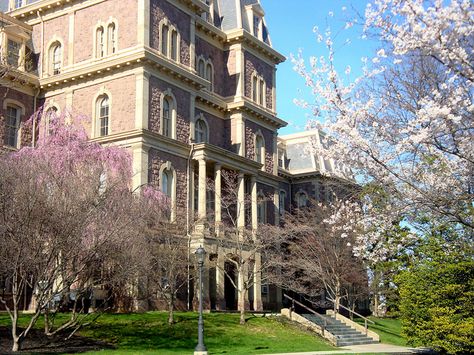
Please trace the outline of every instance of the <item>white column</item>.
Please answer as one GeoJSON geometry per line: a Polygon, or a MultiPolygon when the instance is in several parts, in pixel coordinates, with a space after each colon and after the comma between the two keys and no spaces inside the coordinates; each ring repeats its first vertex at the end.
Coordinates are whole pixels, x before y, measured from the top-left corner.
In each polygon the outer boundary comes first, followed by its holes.
{"type": "Polygon", "coordinates": [[[195,31],[196,27],[195,20],[194,18],[191,18],[190,29],[190,63],[189,65],[192,71],[195,67],[195,59],[196,55],[195,48],[195,31]]]}
{"type": "Polygon", "coordinates": [[[245,226],[245,182],[244,175],[241,171],[238,176],[238,199],[237,204],[238,202],[237,209],[237,227],[240,228],[244,228],[245,226]]]}
{"type": "Polygon", "coordinates": [[[150,7],[149,0],[138,0],[137,7],[138,12],[137,31],[137,43],[145,46],[149,46],[150,30],[150,7]]]}
{"type": "Polygon", "coordinates": [[[218,235],[220,232],[220,227],[222,219],[221,210],[221,170],[222,168],[220,164],[216,163],[215,166],[215,173],[214,177],[215,183],[215,195],[214,199],[215,203],[215,224],[216,234],[218,235]]]}
{"type": "Polygon", "coordinates": [[[252,230],[254,230],[255,231],[258,227],[258,213],[257,208],[258,210],[257,191],[257,187],[256,176],[252,174],[251,179],[251,216],[252,230]]]}
{"type": "Polygon", "coordinates": [[[198,181],[199,185],[198,196],[198,216],[200,220],[204,220],[206,217],[206,162],[203,158],[199,160],[198,159],[199,165],[199,174],[198,181]]]}
{"type": "Polygon", "coordinates": [[[253,269],[254,277],[254,286],[253,284],[254,298],[253,302],[254,304],[254,309],[255,311],[259,311],[263,310],[263,307],[261,293],[261,255],[257,253],[255,256],[254,271],[253,269]]]}

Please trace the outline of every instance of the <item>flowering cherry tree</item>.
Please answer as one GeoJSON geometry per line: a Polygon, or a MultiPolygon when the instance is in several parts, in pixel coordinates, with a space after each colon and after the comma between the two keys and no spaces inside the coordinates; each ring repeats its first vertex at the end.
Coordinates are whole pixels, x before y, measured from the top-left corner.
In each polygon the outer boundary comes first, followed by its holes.
{"type": "MultiPolygon", "coordinates": [[[[81,118],[65,114],[49,122],[50,134],[42,137],[34,148],[28,147],[0,157],[0,276],[12,288],[8,296],[0,295],[0,300],[10,316],[12,325],[13,351],[20,350],[22,341],[28,334],[41,314],[45,314],[46,333],[50,334],[69,327],[75,329],[79,326],[78,313],[86,312],[91,293],[98,289],[111,291],[136,279],[135,260],[140,258],[139,243],[135,243],[144,229],[146,211],[142,211],[140,202],[148,196],[133,193],[130,188],[131,174],[131,163],[129,154],[119,147],[104,147],[96,143],[90,142],[81,124],[81,118]],[[54,330],[49,318],[49,309],[58,307],[58,303],[73,308],[69,322],[54,330]],[[22,301],[31,298],[29,305],[32,314],[26,329],[18,329],[19,310],[27,305],[22,301]]],[[[160,202],[154,193],[153,202],[160,202]]]]}
{"type": "Polygon", "coordinates": [[[338,72],[335,65],[336,47],[329,31],[318,33],[318,40],[324,42],[328,50],[328,57],[311,58],[308,65],[301,55],[293,58],[296,71],[303,76],[315,97],[314,110],[317,118],[309,124],[329,132],[325,148],[314,144],[316,152],[343,162],[352,168],[357,179],[363,184],[368,184],[375,193],[366,197],[364,211],[376,224],[359,239],[358,252],[364,252],[375,259],[384,256],[384,245],[379,239],[397,222],[404,219],[415,229],[424,227],[419,222],[421,216],[429,218],[431,224],[449,224],[457,226],[459,238],[472,238],[474,223],[473,195],[474,155],[474,6],[472,1],[460,0],[445,1],[399,0],[375,0],[368,4],[365,13],[364,34],[379,40],[380,46],[373,58],[363,58],[362,75],[353,79],[350,66],[343,74],[338,72]]]}

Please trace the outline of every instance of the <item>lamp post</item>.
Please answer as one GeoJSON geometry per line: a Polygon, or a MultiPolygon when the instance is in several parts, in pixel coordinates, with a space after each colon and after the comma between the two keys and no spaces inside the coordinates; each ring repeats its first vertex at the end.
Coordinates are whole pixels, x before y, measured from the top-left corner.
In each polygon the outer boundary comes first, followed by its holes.
{"type": "Polygon", "coordinates": [[[205,256],[206,252],[204,248],[201,245],[195,252],[199,269],[199,309],[198,332],[198,343],[195,348],[194,355],[207,355],[207,349],[205,345],[203,340],[204,334],[203,335],[204,330],[204,326],[202,314],[203,307],[202,304],[202,274],[205,256]]]}

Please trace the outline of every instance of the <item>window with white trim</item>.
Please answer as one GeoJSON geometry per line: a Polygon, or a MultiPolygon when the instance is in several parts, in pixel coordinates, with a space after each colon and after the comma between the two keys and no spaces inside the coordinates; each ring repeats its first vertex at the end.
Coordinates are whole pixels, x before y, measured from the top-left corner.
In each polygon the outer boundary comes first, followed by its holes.
{"type": "Polygon", "coordinates": [[[55,121],[57,118],[57,113],[58,111],[57,107],[54,106],[47,109],[45,116],[45,123],[46,133],[47,135],[51,135],[54,133],[55,121]]]}
{"type": "Polygon", "coordinates": [[[172,121],[171,105],[169,97],[165,97],[163,101],[163,112],[162,110],[163,123],[162,134],[166,136],[171,137],[172,121]]]}
{"type": "Polygon", "coordinates": [[[265,81],[262,76],[261,76],[256,73],[255,72],[252,76],[251,95],[253,101],[258,104],[264,106],[266,102],[266,85],[265,81]]]}
{"type": "Polygon", "coordinates": [[[165,195],[171,199],[172,198],[173,178],[173,174],[171,170],[167,168],[166,168],[162,171],[161,176],[161,190],[165,195]]]}
{"type": "Polygon", "coordinates": [[[257,198],[257,220],[259,224],[264,224],[267,222],[266,219],[266,208],[267,202],[263,194],[260,193],[257,198]]]}
{"type": "Polygon", "coordinates": [[[50,63],[50,68],[49,73],[52,75],[56,75],[61,73],[62,63],[62,48],[61,43],[57,42],[56,42],[51,45],[49,53],[50,63]]]}
{"type": "Polygon", "coordinates": [[[100,96],[97,100],[96,114],[97,128],[98,135],[101,137],[109,135],[110,125],[110,116],[109,97],[105,94],[100,96]]]}
{"type": "Polygon", "coordinates": [[[8,43],[7,47],[8,53],[7,60],[8,64],[16,68],[20,65],[20,57],[21,43],[18,42],[10,39],[8,39],[8,43]]]}
{"type": "Polygon", "coordinates": [[[11,105],[6,106],[5,119],[5,126],[4,141],[4,145],[11,147],[18,148],[18,137],[20,122],[20,116],[21,108],[11,105]]]}
{"type": "Polygon", "coordinates": [[[280,216],[283,216],[285,212],[285,206],[286,196],[286,192],[282,190],[279,193],[279,212],[280,216]]]}
{"type": "Polygon", "coordinates": [[[307,207],[308,197],[305,191],[298,191],[295,196],[296,204],[298,208],[307,207]]]}
{"type": "Polygon", "coordinates": [[[208,127],[205,121],[201,118],[199,118],[195,123],[195,139],[196,143],[204,143],[208,142],[208,127]]]}
{"type": "Polygon", "coordinates": [[[260,134],[256,134],[255,139],[255,160],[259,163],[264,164],[265,162],[265,143],[262,135],[260,134]]]}
{"type": "Polygon", "coordinates": [[[107,53],[108,55],[116,53],[117,49],[117,32],[115,23],[110,23],[107,27],[107,53]]]}
{"type": "Polygon", "coordinates": [[[104,28],[101,26],[99,26],[96,31],[96,56],[97,58],[101,58],[104,57],[105,51],[104,31],[104,28]]]}
{"type": "Polygon", "coordinates": [[[165,57],[169,58],[174,61],[180,62],[180,35],[177,29],[172,25],[165,18],[160,24],[160,46],[159,50],[165,57]]]}

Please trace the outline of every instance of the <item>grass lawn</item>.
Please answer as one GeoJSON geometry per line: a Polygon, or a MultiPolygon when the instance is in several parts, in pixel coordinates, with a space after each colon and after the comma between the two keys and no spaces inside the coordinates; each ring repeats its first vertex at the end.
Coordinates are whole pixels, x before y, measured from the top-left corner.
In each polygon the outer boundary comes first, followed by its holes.
{"type": "MultiPolygon", "coordinates": [[[[384,318],[368,317],[377,324],[369,324],[369,329],[377,333],[380,337],[380,341],[383,343],[396,345],[403,346],[407,345],[406,339],[401,336],[401,324],[400,320],[392,318],[384,318]]],[[[364,323],[362,319],[355,319],[355,321],[363,325],[364,323]]]]}
{"type": "MultiPolygon", "coordinates": [[[[92,325],[80,331],[80,335],[104,341],[113,344],[116,350],[105,350],[98,352],[88,352],[87,354],[192,354],[197,342],[197,313],[176,313],[176,324],[168,327],[167,320],[167,312],[150,312],[141,314],[104,314],[92,325]]],[[[256,317],[251,315],[247,315],[247,323],[243,326],[238,325],[239,315],[235,314],[210,313],[204,315],[204,337],[206,345],[210,354],[254,354],[288,352],[328,350],[338,350],[327,342],[313,334],[279,317],[256,317]]],[[[0,325],[8,325],[8,319],[6,314],[0,314],[0,325]]],[[[41,321],[37,327],[42,326],[41,321]]]]}

